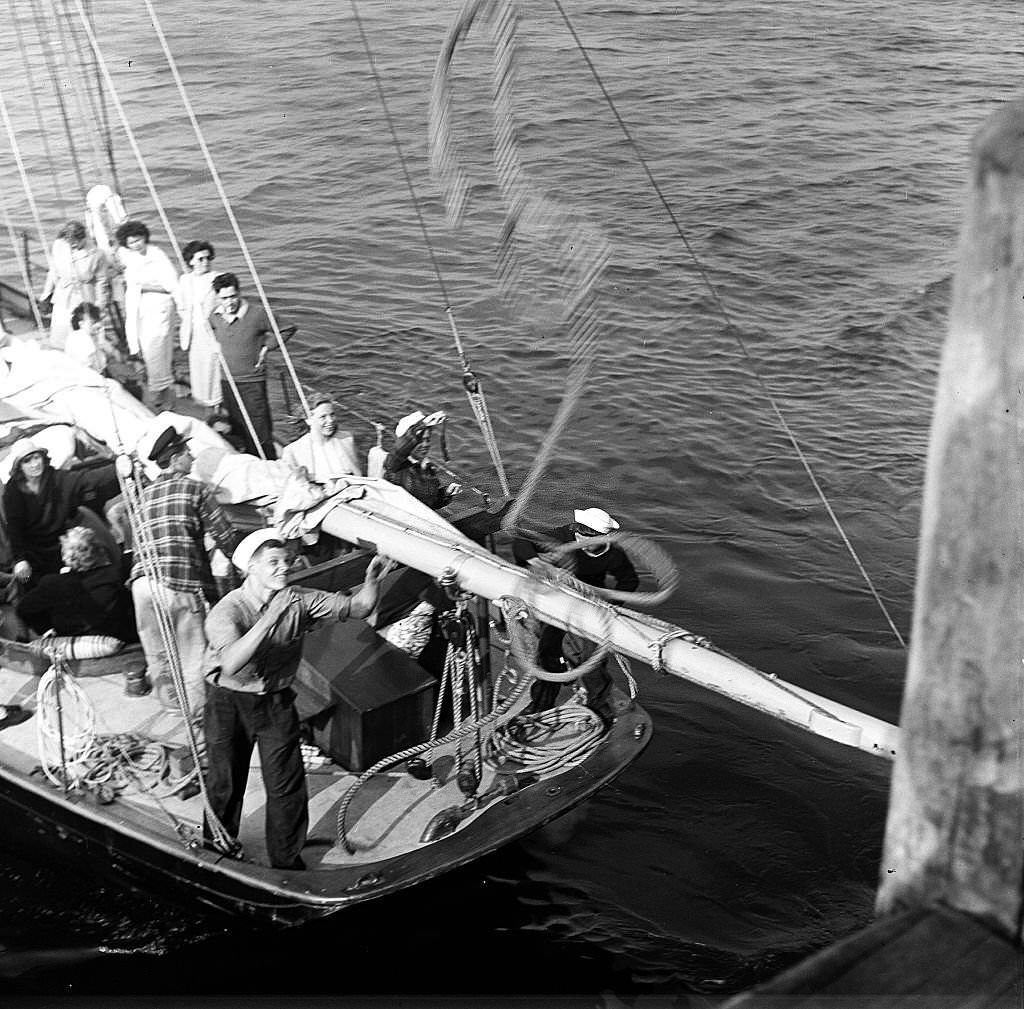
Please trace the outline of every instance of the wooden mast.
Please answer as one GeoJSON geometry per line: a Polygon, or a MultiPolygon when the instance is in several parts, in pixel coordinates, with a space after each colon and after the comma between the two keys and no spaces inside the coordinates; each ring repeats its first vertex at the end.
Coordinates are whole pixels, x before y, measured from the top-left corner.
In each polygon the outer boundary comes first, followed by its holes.
{"type": "Polygon", "coordinates": [[[913,629],[901,720],[902,740],[894,771],[877,906],[880,914],[941,904],[982,918],[1020,944],[1024,866],[1024,370],[1024,101],[1001,107],[979,130],[972,147],[972,172],[931,434],[923,508],[913,629]]]}

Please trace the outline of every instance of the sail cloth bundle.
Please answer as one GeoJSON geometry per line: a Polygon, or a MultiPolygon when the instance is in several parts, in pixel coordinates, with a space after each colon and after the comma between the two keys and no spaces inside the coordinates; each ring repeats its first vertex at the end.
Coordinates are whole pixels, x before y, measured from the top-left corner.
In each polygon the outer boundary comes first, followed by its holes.
{"type": "Polygon", "coordinates": [[[498,265],[502,293],[521,317],[535,314],[540,306],[568,332],[570,353],[569,371],[563,398],[531,470],[503,524],[512,529],[526,508],[581,395],[602,336],[601,283],[611,247],[600,229],[535,189],[531,183],[519,152],[512,96],[517,77],[516,8],[509,0],[467,0],[448,34],[435,71],[431,100],[430,156],[434,174],[444,190],[450,226],[458,226],[469,203],[469,180],[452,129],[454,95],[450,77],[457,47],[477,22],[487,30],[493,58],[494,168],[505,211],[498,265]],[[537,298],[535,292],[554,289],[546,307],[537,298]]]}

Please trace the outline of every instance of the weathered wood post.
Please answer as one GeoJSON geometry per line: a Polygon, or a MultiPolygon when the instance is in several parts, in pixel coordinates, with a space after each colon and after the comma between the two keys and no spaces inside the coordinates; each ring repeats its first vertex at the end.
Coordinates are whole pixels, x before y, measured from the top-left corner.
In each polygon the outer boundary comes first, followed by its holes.
{"type": "Polygon", "coordinates": [[[894,770],[878,898],[879,913],[941,903],[984,918],[1020,944],[1024,866],[1024,419],[1024,101],[997,110],[975,136],[970,191],[962,230],[949,325],[933,419],[923,509],[913,630],[901,721],[903,742],[894,770]]]}

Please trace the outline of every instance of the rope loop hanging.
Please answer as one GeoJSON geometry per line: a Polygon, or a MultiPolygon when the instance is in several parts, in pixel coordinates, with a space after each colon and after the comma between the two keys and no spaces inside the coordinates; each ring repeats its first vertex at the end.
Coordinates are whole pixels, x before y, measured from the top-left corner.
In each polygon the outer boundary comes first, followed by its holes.
{"type": "Polygon", "coordinates": [[[601,281],[610,257],[610,245],[600,229],[538,191],[532,184],[519,153],[518,134],[513,103],[518,64],[515,5],[505,0],[467,0],[449,31],[436,67],[431,97],[429,145],[432,169],[445,197],[450,226],[458,227],[469,205],[469,179],[453,128],[454,90],[451,77],[458,46],[477,24],[485,28],[492,56],[494,140],[493,166],[504,208],[497,266],[501,292],[521,316],[538,307],[539,291],[551,290],[543,311],[567,333],[570,356],[564,395],[514,504],[503,522],[505,529],[513,529],[525,511],[584,390],[603,334],[603,316],[599,302],[601,281]]]}
{"type": "Polygon", "coordinates": [[[376,63],[356,0],[350,0],[353,15],[362,43],[409,195],[444,306],[445,312],[463,374],[462,382],[498,478],[503,495],[509,497],[511,492],[486,400],[479,378],[471,369],[455,318],[444,277],[428,230],[414,183],[405,158],[376,63]]]}

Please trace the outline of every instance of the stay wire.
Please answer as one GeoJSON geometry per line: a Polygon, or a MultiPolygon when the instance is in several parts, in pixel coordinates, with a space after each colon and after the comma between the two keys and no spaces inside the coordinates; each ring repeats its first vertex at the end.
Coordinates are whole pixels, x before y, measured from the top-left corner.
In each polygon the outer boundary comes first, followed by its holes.
{"type": "MultiPolygon", "coordinates": [[[[72,84],[70,89],[77,110],[78,122],[82,125],[89,123],[90,119],[82,99],[81,89],[77,87],[78,75],[73,67],[70,53],[75,49],[68,36],[70,21],[66,6],[58,0],[49,0],[50,15],[59,44],[59,56],[67,81],[72,84]]],[[[88,130],[87,135],[91,149],[92,170],[98,174],[100,163],[100,152],[94,135],[88,130]]],[[[56,86],[61,87],[59,81],[56,86]]]]}
{"type": "MultiPolygon", "coordinates": [[[[89,67],[81,47],[80,31],[65,0],[63,0],[62,13],[66,23],[68,36],[72,40],[70,64],[73,60],[73,68],[77,79],[83,82],[82,90],[89,112],[90,138],[97,176],[101,174],[102,169],[103,153],[109,154],[109,142],[105,151],[100,139],[100,128],[105,110],[103,104],[101,88],[101,77],[94,52],[89,67]]],[[[87,21],[94,27],[93,0],[85,0],[87,21]]]]}
{"type": "Polygon", "coordinates": [[[86,189],[81,167],[81,163],[63,93],[54,64],[54,60],[46,57],[47,44],[52,51],[54,47],[52,39],[45,31],[44,17],[40,3],[32,2],[31,11],[36,33],[42,49],[45,64],[63,125],[69,153],[80,191],[84,193],[86,189]]]}
{"type": "Polygon", "coordinates": [[[145,6],[174,80],[185,111],[191,123],[195,136],[220,199],[258,293],[260,301],[270,323],[283,359],[302,406],[306,419],[310,416],[309,406],[284,339],[253,259],[199,123],[196,114],[156,11],[151,0],[144,0],[145,6]]]}
{"type": "Polygon", "coordinates": [[[782,411],[751,355],[739,329],[719,295],[704,266],[687,237],[679,221],[642,153],[628,126],[623,119],[560,0],[552,0],[620,128],[642,167],[717,308],[728,330],[738,345],[771,409],[794,451],[825,510],[896,639],[903,648],[907,648],[906,643],[821,486],[782,411]]]}
{"type": "Polygon", "coordinates": [[[13,0],[7,0],[8,18],[13,28],[16,46],[18,50],[30,100],[34,113],[44,155],[52,179],[58,210],[62,218],[66,217],[66,203],[56,167],[56,161],[49,140],[48,132],[45,127],[38,95],[38,90],[35,72],[29,59],[27,45],[13,0]]]}
{"type": "Polygon", "coordinates": [[[463,384],[484,438],[504,496],[511,497],[511,491],[493,430],[483,390],[469,363],[455,318],[448,290],[424,216],[419,198],[407,164],[365,27],[356,0],[350,0],[354,20],[358,29],[371,73],[416,218],[444,305],[444,310],[463,372],[463,384]]]}
{"type": "MultiPolygon", "coordinates": [[[[109,71],[102,57],[102,52],[92,24],[87,17],[82,0],[74,0],[82,24],[95,56],[97,66],[101,71],[109,93],[114,104],[146,185],[170,243],[183,270],[187,271],[178,241],[157,190],[109,71]]],[[[222,355],[219,355],[225,376],[239,406],[241,414],[260,457],[265,459],[266,455],[260,442],[256,436],[253,423],[238,391],[234,378],[227,369],[222,355]]],[[[282,347],[283,341],[268,306],[253,263],[235,222],[237,235],[242,245],[242,250],[253,273],[257,286],[282,347]]],[[[234,217],[228,206],[229,215],[234,222],[234,217]]]]}
{"type": "MultiPolygon", "coordinates": [[[[15,130],[9,114],[8,108],[2,87],[0,87],[0,118],[2,118],[24,191],[37,232],[40,244],[46,259],[48,270],[53,267],[38,207],[33,194],[33,190],[28,175],[15,130]]],[[[26,291],[27,295],[31,298],[31,291],[26,291]]]]}

